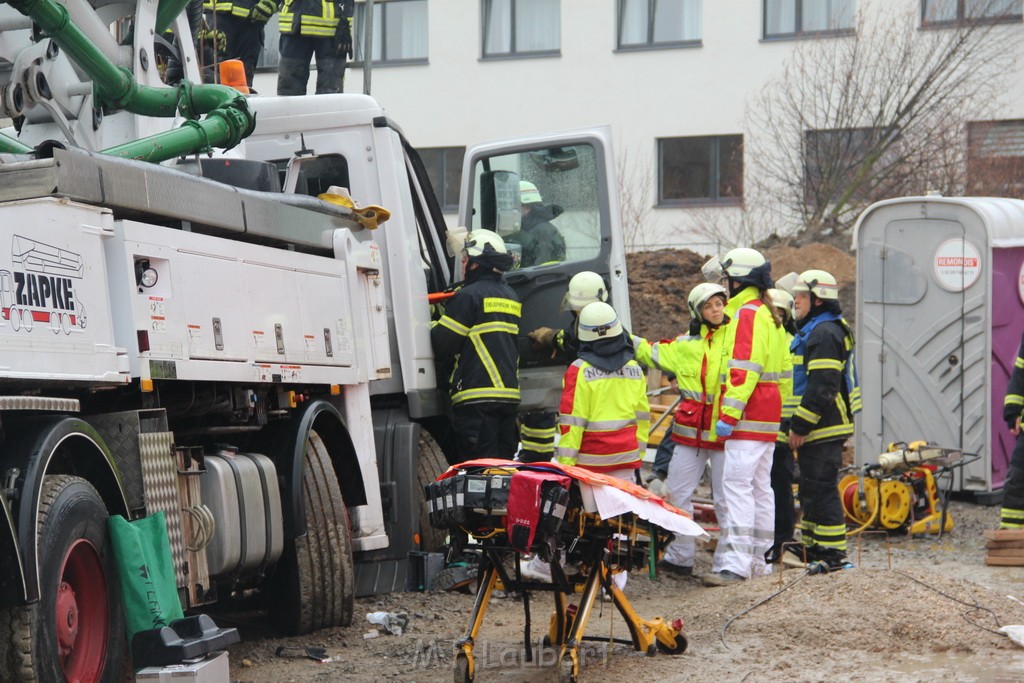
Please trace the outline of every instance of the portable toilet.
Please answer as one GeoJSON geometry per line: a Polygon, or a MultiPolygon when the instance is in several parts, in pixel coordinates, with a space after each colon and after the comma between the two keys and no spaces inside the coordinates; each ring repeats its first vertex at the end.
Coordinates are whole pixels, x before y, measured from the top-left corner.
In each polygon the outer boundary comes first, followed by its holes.
{"type": "Polygon", "coordinates": [[[1001,198],[948,198],[929,196],[889,200],[873,204],[859,217],[852,240],[857,253],[857,357],[863,401],[856,432],[856,464],[874,463],[890,442],[923,440],[982,456],[954,473],[953,491],[974,492],[983,502],[996,502],[1007,474],[1014,441],[1002,418],[1002,404],[1024,329],[1024,201],[1001,198]]]}

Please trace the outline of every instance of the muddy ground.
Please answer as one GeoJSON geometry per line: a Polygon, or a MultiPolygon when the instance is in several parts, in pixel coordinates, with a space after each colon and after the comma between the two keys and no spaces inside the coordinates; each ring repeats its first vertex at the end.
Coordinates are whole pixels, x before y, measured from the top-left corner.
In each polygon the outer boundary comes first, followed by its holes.
{"type": "MultiPolygon", "coordinates": [[[[835,681],[1024,681],[1024,650],[993,629],[1024,620],[1024,568],[985,567],[983,530],[997,526],[998,509],[955,500],[949,508],[957,527],[941,539],[867,536],[849,552],[856,568],[828,575],[808,575],[791,568],[781,574],[723,588],[707,588],[690,578],[631,576],[626,592],[641,617],[683,618],[689,646],[684,655],[648,657],[621,645],[588,642],[581,680],[620,681],[638,677],[652,681],[835,681]]],[[[275,638],[263,622],[241,627],[244,642],[231,649],[232,678],[242,682],[333,681],[451,681],[453,674],[453,642],[465,632],[474,597],[458,593],[402,593],[357,600],[354,625],[291,639],[275,638]],[[412,623],[404,635],[363,638],[372,629],[364,615],[379,610],[408,612],[412,623]],[[273,652],[280,645],[325,647],[332,661],[326,663],[278,658],[273,652]]],[[[519,682],[557,680],[554,650],[535,649],[533,662],[525,662],[523,645],[523,606],[520,598],[493,599],[477,647],[479,681],[519,682]]],[[[625,624],[614,608],[605,603],[588,626],[587,635],[628,637],[625,624]]],[[[548,595],[536,594],[531,599],[534,643],[544,635],[552,603],[548,595]]],[[[710,571],[710,553],[700,552],[696,572],[710,571]]]]}

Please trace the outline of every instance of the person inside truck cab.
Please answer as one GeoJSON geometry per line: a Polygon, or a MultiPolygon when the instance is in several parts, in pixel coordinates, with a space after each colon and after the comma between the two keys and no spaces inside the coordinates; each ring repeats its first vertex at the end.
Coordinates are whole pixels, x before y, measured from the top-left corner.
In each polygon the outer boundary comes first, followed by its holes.
{"type": "Polygon", "coordinates": [[[508,242],[521,245],[521,257],[520,266],[524,268],[539,265],[564,261],[566,257],[566,247],[564,238],[559,231],[551,222],[562,211],[553,205],[543,205],[541,194],[533,183],[526,181],[520,181],[520,206],[521,218],[520,229],[507,237],[508,242]]]}
{"type": "Polygon", "coordinates": [[[452,426],[455,432],[459,461],[474,458],[497,458],[512,459],[517,449],[519,438],[516,418],[520,400],[518,377],[519,356],[517,342],[521,305],[513,289],[501,277],[513,265],[513,257],[500,236],[491,231],[480,229],[467,233],[461,249],[465,279],[446,303],[444,313],[431,329],[431,340],[436,359],[441,366],[453,366],[449,386],[452,409],[452,426]]]}

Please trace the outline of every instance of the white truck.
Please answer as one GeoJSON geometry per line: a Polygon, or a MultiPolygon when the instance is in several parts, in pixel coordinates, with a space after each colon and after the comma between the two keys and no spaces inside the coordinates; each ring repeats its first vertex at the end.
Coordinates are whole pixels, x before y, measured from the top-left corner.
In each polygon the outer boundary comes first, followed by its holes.
{"type": "MultiPolygon", "coordinates": [[[[0,114],[15,121],[0,140],[0,680],[120,680],[126,646],[121,602],[105,520],[109,514],[135,519],[165,513],[178,589],[185,610],[230,600],[262,600],[282,630],[296,634],[351,621],[354,596],[406,588],[409,551],[436,547],[422,504],[422,485],[447,464],[443,452],[451,431],[430,345],[428,296],[460,278],[456,259],[445,253],[444,219],[419,156],[372,98],[358,95],[247,98],[222,85],[202,85],[182,1],[9,0],[0,6],[0,114]],[[316,197],[341,186],[358,202],[388,208],[391,219],[372,231],[366,214],[316,197]],[[185,81],[166,86],[161,75],[168,59],[183,66],[185,81]]],[[[595,129],[472,147],[463,167],[462,224],[509,234],[519,221],[519,179],[532,181],[549,202],[567,244],[567,261],[514,270],[506,276],[524,302],[521,337],[523,408],[556,407],[563,367],[530,349],[526,331],[568,322],[559,305],[571,275],[586,268],[605,274],[620,315],[628,322],[625,268],[609,132],[595,129]]]]}

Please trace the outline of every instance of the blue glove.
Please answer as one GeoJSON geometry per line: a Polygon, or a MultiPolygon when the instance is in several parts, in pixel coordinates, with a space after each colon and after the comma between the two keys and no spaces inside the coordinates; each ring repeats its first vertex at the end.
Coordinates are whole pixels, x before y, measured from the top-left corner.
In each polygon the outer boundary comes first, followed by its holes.
{"type": "Polygon", "coordinates": [[[727,423],[722,420],[718,420],[715,427],[716,434],[720,437],[725,438],[730,437],[733,431],[734,426],[727,423]]]}

